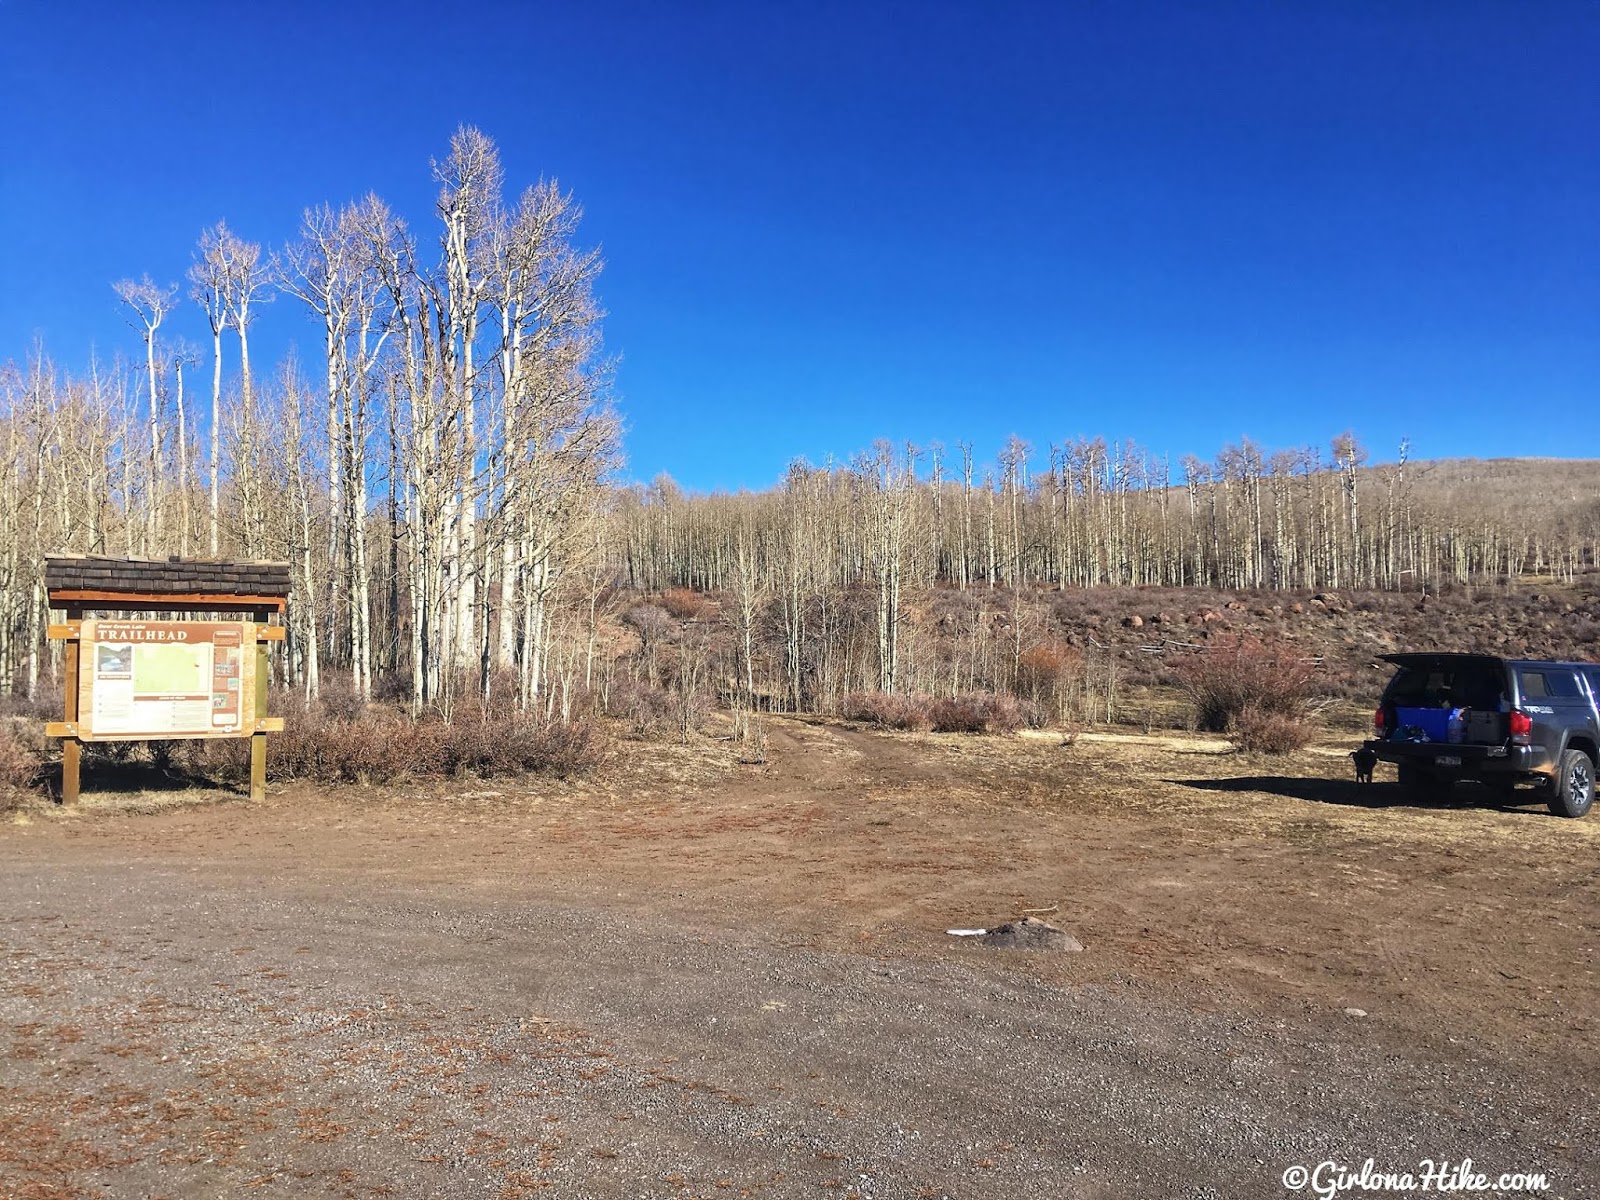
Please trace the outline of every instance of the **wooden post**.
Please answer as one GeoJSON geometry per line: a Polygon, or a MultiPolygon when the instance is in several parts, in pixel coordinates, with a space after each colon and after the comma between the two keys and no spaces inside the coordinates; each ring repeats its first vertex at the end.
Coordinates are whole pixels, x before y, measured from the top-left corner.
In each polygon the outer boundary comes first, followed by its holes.
{"type": "MultiPolygon", "coordinates": [[[[250,800],[256,803],[265,799],[267,758],[267,735],[263,732],[254,732],[251,736],[250,800]]],[[[267,716],[268,696],[269,651],[267,642],[258,638],[255,643],[255,717],[258,722],[267,716]]],[[[257,610],[253,615],[258,624],[270,624],[271,613],[266,610],[257,610]]]]}
{"type": "MultiPolygon", "coordinates": [[[[64,721],[75,724],[79,716],[80,662],[80,641],[74,637],[66,641],[63,672],[64,721]]],[[[62,783],[61,798],[64,806],[77,805],[80,796],[81,744],[77,737],[68,736],[62,742],[62,783]]],[[[66,613],[69,622],[81,619],[83,610],[79,608],[67,608],[66,613]]]]}

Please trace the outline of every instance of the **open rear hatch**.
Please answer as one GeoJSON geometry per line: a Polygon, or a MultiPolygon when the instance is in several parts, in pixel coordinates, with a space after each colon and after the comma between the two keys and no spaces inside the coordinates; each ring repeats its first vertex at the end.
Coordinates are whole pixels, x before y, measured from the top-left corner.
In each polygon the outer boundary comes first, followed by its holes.
{"type": "Polygon", "coordinates": [[[1380,737],[1388,741],[1487,745],[1502,744],[1508,736],[1509,682],[1504,661],[1492,656],[1443,653],[1400,653],[1381,656],[1399,668],[1385,691],[1376,726],[1380,737]]]}

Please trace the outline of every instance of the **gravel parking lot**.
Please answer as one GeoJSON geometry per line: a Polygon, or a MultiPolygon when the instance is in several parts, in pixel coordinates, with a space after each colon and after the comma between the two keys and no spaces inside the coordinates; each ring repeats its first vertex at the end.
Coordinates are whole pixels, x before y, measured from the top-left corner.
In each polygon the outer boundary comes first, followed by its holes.
{"type": "Polygon", "coordinates": [[[1511,808],[1406,809],[1384,784],[1358,791],[1329,754],[1269,768],[1196,744],[879,736],[826,724],[776,723],[770,764],[744,768],[710,749],[633,748],[600,778],[579,783],[403,792],[275,792],[264,805],[92,797],[79,814],[37,814],[0,832],[1,1197],[490,1196],[1230,1197],[1286,1195],[1284,1169],[1327,1161],[1397,1170],[1470,1157],[1481,1172],[1544,1171],[1551,1196],[1598,1195],[1594,825],[1511,808]],[[1086,943],[1081,955],[988,950],[945,935],[945,927],[992,923],[1038,907],[1086,943]]]}

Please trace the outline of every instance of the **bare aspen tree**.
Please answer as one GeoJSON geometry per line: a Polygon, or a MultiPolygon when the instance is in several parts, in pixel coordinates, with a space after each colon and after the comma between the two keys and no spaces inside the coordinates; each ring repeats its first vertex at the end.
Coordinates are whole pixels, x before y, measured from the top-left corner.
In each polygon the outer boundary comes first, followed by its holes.
{"type": "Polygon", "coordinates": [[[783,540],[782,570],[783,574],[782,609],[785,637],[785,672],[790,704],[795,712],[804,708],[804,652],[806,628],[806,596],[809,573],[815,562],[810,512],[806,499],[808,467],[798,460],[790,465],[782,489],[782,524],[779,532],[783,540]]]}
{"type": "Polygon", "coordinates": [[[888,442],[880,442],[871,456],[858,461],[857,474],[864,488],[867,511],[867,554],[877,591],[878,689],[888,694],[896,691],[898,679],[905,522],[913,476],[912,462],[898,458],[888,442]]]}
{"type": "Polygon", "coordinates": [[[396,221],[373,240],[373,256],[394,312],[395,346],[399,361],[390,376],[392,445],[391,481],[402,480],[396,503],[402,514],[397,524],[409,545],[406,557],[407,591],[410,599],[409,654],[413,711],[419,711],[437,697],[440,671],[436,606],[441,588],[441,526],[444,514],[439,413],[432,318],[428,292],[420,285],[414,244],[403,222],[396,221]]]}
{"type": "Polygon", "coordinates": [[[176,424],[176,471],[179,532],[178,552],[183,555],[189,554],[192,531],[190,439],[184,381],[185,369],[196,364],[198,360],[195,348],[185,340],[179,339],[169,350],[174,382],[174,412],[176,424]]]}
{"type": "Polygon", "coordinates": [[[242,403],[248,408],[253,403],[251,367],[249,353],[249,335],[256,305],[270,301],[271,297],[269,273],[261,259],[261,249],[258,244],[245,242],[230,233],[224,225],[219,225],[220,251],[225,266],[223,299],[227,320],[236,332],[239,342],[242,403]]]}
{"type": "Polygon", "coordinates": [[[1357,492],[1360,467],[1368,457],[1351,432],[1347,431],[1334,439],[1332,446],[1333,459],[1340,473],[1348,535],[1348,547],[1347,554],[1352,583],[1359,583],[1360,559],[1361,550],[1357,492]]]}
{"type": "Polygon", "coordinates": [[[971,585],[975,552],[973,536],[972,500],[974,465],[973,448],[970,442],[958,442],[962,465],[962,517],[959,586],[964,590],[971,585]]]}
{"type": "Polygon", "coordinates": [[[212,339],[212,388],[209,433],[209,551],[212,556],[219,554],[220,522],[220,451],[222,424],[221,410],[223,369],[222,336],[228,324],[228,310],[226,298],[232,253],[228,245],[232,237],[224,224],[220,223],[202,234],[195,258],[187,273],[191,283],[191,297],[204,311],[212,339]]]}
{"type": "Polygon", "coordinates": [[[582,214],[569,195],[551,181],[526,190],[510,217],[497,223],[490,236],[490,296],[499,333],[498,359],[500,378],[498,484],[487,492],[498,517],[500,549],[498,606],[500,619],[493,661],[500,669],[510,666],[516,645],[517,578],[524,570],[537,572],[524,553],[531,543],[520,521],[529,510],[522,500],[525,488],[540,484],[528,478],[542,446],[540,405],[551,397],[540,389],[541,373],[552,356],[568,355],[574,346],[583,351],[573,365],[579,368],[597,347],[592,334],[600,318],[591,289],[602,265],[597,251],[577,251],[572,244],[582,214]]]}
{"type": "MultiPolygon", "coordinates": [[[[371,577],[367,542],[368,455],[371,432],[371,379],[388,336],[386,295],[375,249],[390,240],[393,218],[380,200],[371,195],[357,205],[348,205],[335,214],[327,205],[305,211],[299,239],[286,248],[272,271],[281,289],[301,300],[321,322],[324,346],[326,482],[331,529],[326,551],[331,611],[349,610],[349,661],[356,690],[365,699],[371,699],[373,678],[371,577]],[[348,583],[348,604],[341,605],[341,579],[348,583]]],[[[306,586],[318,595],[318,580],[308,578],[306,586]]]]}
{"type": "Polygon", "coordinates": [[[361,204],[346,212],[344,220],[350,232],[357,234],[349,286],[354,312],[354,343],[346,358],[350,387],[342,410],[340,458],[345,474],[343,527],[351,576],[352,664],[359,694],[366,700],[372,696],[374,659],[371,582],[367,532],[369,494],[368,453],[371,436],[372,382],[388,333],[388,311],[382,306],[383,286],[371,249],[394,220],[384,203],[370,194],[361,204]]]}
{"type": "MultiPolygon", "coordinates": [[[[333,592],[329,599],[332,614],[338,613],[341,539],[343,474],[339,429],[349,395],[348,338],[354,312],[348,285],[353,270],[352,257],[356,251],[345,222],[326,204],[304,211],[299,238],[285,247],[280,258],[273,262],[273,276],[282,290],[303,302],[321,322],[324,344],[326,484],[331,530],[325,547],[319,547],[333,592]]],[[[302,586],[307,602],[314,606],[322,599],[322,581],[311,560],[312,550],[309,542],[303,547],[302,586]]],[[[307,690],[314,697],[318,686],[318,661],[315,650],[308,661],[307,690]]],[[[305,495],[297,480],[297,497],[305,495]]],[[[301,519],[309,527],[308,512],[301,519]]]]}
{"type": "Polygon", "coordinates": [[[734,577],[735,627],[741,671],[740,688],[747,705],[753,705],[756,692],[754,661],[755,630],[760,606],[761,590],[753,531],[742,522],[735,534],[735,573],[734,577]]]}
{"type": "Polygon", "coordinates": [[[18,635],[23,623],[18,620],[28,573],[24,561],[23,524],[28,502],[28,482],[25,389],[22,374],[13,362],[0,367],[0,689],[9,696],[15,689],[19,653],[25,652],[18,635]]]}
{"type": "Polygon", "coordinates": [[[315,601],[317,588],[318,534],[315,499],[312,403],[309,391],[302,386],[296,367],[292,360],[283,367],[274,416],[283,436],[274,441],[279,470],[284,480],[290,501],[286,536],[286,552],[302,601],[291,609],[292,650],[299,663],[301,682],[307,699],[317,698],[321,687],[321,663],[318,606],[315,601]]]}
{"type": "Polygon", "coordinates": [[[485,675],[493,657],[477,596],[498,537],[500,570],[506,570],[505,540],[519,581],[517,611],[498,615],[516,628],[519,675],[525,700],[541,694],[552,628],[548,616],[577,512],[596,499],[595,485],[614,457],[617,429],[605,401],[609,375],[598,356],[598,313],[589,290],[599,263],[564,244],[576,210],[556,188],[533,189],[511,215],[503,211],[498,153],[483,134],[465,127],[453,137],[450,157],[435,166],[441,234],[438,266],[422,267],[410,235],[398,221],[372,238],[375,264],[390,308],[398,430],[412,618],[413,705],[449,707],[455,671],[476,658],[485,675]]]}
{"type": "Polygon", "coordinates": [[[264,428],[262,415],[254,405],[239,404],[225,419],[225,438],[231,467],[237,524],[237,543],[246,558],[259,558],[265,555],[268,482],[265,469],[272,450],[271,439],[264,428]]]}
{"type": "Polygon", "coordinates": [[[480,484],[478,422],[483,413],[478,355],[478,336],[488,284],[488,258],[492,232],[501,215],[503,175],[498,152],[490,139],[474,128],[462,126],[452,137],[450,155],[433,169],[440,187],[436,207],[442,226],[440,271],[428,278],[442,322],[439,340],[441,381],[457,441],[455,468],[461,487],[446,498],[444,569],[448,579],[441,643],[453,668],[471,662],[476,652],[476,590],[479,578],[477,509],[480,484]]]}
{"type": "MultiPolygon", "coordinates": [[[[45,497],[49,489],[48,474],[52,451],[59,445],[57,379],[53,365],[36,352],[29,366],[24,398],[22,446],[26,455],[25,466],[29,482],[29,526],[23,548],[36,564],[41,560],[47,548],[45,497]]],[[[42,573],[35,569],[30,575],[22,623],[26,658],[25,690],[29,698],[37,694],[43,645],[44,597],[42,573]]]]}
{"type": "Polygon", "coordinates": [[[126,279],[113,284],[115,293],[132,314],[132,322],[141,333],[146,353],[147,377],[147,415],[149,438],[148,489],[144,547],[145,553],[154,553],[157,547],[162,486],[161,473],[162,445],[162,410],[157,362],[157,331],[170,311],[177,290],[176,285],[157,286],[147,274],[137,281],[126,279]]]}
{"type": "Polygon", "coordinates": [[[1023,440],[1013,435],[1007,441],[1000,454],[1001,488],[1006,498],[1009,544],[1004,575],[1006,581],[1014,587],[1021,581],[1023,568],[1023,544],[1022,521],[1023,498],[1027,485],[1027,462],[1032,449],[1023,440]]]}
{"type": "Polygon", "coordinates": [[[581,212],[552,182],[526,191],[506,232],[509,243],[507,285],[500,290],[503,370],[501,445],[505,468],[496,517],[507,543],[501,557],[501,619],[504,624],[512,606],[517,576],[524,580],[524,656],[533,695],[540,689],[540,644],[527,630],[543,628],[548,586],[561,569],[577,498],[593,494],[591,485],[613,465],[618,429],[607,404],[610,366],[599,358],[599,312],[592,289],[602,265],[597,251],[577,249],[571,244],[581,212]]]}
{"type": "Polygon", "coordinates": [[[929,447],[930,463],[929,489],[931,494],[931,524],[933,540],[934,578],[948,577],[950,570],[948,551],[948,542],[944,525],[945,482],[944,467],[945,447],[936,441],[929,447]]]}
{"type": "Polygon", "coordinates": [[[88,377],[82,384],[82,453],[77,456],[75,474],[68,486],[70,492],[82,497],[84,502],[84,551],[93,554],[108,554],[109,530],[115,521],[112,474],[115,448],[119,435],[116,423],[116,409],[107,390],[98,361],[91,358],[88,377]]]}

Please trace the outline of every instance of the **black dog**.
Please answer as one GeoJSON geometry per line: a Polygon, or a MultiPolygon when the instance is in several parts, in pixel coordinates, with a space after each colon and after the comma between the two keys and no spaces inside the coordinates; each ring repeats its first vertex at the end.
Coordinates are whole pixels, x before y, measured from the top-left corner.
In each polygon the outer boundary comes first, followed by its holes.
{"type": "Polygon", "coordinates": [[[1368,784],[1372,782],[1373,771],[1378,760],[1376,753],[1368,747],[1362,747],[1350,753],[1354,764],[1356,779],[1359,784],[1368,784]]]}

